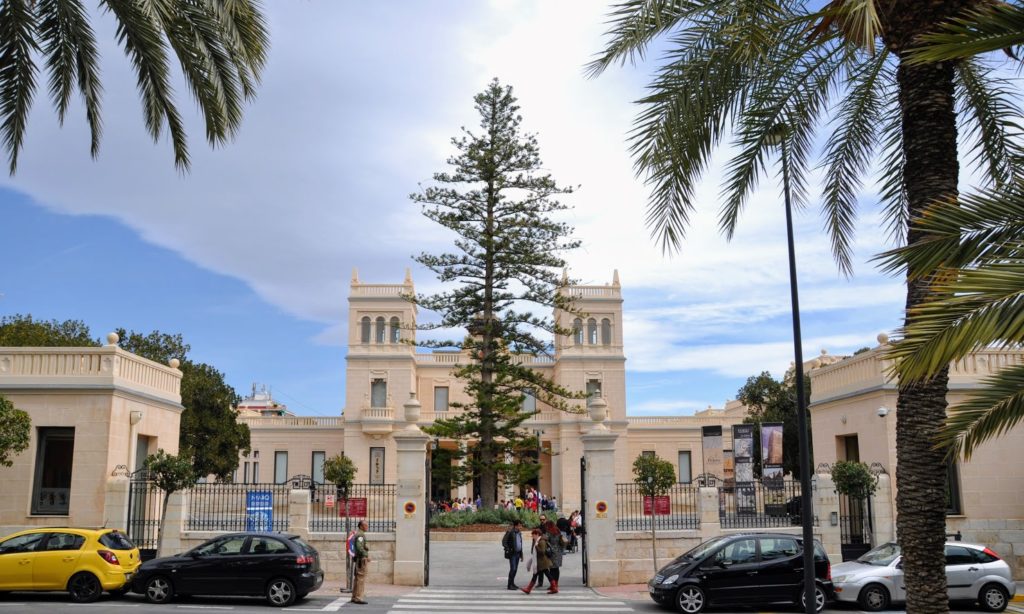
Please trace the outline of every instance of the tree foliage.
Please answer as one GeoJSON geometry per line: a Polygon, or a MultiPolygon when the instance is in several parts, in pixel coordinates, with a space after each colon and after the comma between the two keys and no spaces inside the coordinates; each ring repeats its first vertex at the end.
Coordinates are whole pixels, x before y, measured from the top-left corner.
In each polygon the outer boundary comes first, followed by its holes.
{"type": "MultiPolygon", "coordinates": [[[[116,21],[116,37],[137,76],[137,86],[142,100],[146,127],[155,142],[167,128],[178,168],[187,169],[190,163],[183,119],[175,101],[172,83],[172,58],[176,59],[186,84],[204,119],[207,139],[212,146],[227,144],[241,126],[243,102],[253,98],[264,66],[269,40],[258,0],[163,0],[159,2],[140,2],[133,0],[100,0],[100,7],[116,21]]],[[[100,56],[91,16],[83,0],[10,0],[0,3],[0,137],[9,159],[10,173],[15,172],[39,78],[41,59],[45,67],[48,93],[60,122],[64,121],[73,98],[81,98],[91,134],[91,154],[97,157],[102,134],[100,56]]]]}
{"type": "Polygon", "coordinates": [[[437,294],[411,297],[417,305],[441,315],[439,323],[420,328],[468,330],[469,335],[460,340],[422,342],[424,346],[458,348],[470,359],[453,372],[464,383],[470,402],[450,404],[457,410],[454,417],[438,420],[429,430],[432,435],[459,440],[463,454],[470,439],[475,443],[463,466],[452,471],[457,484],[479,476],[484,506],[493,506],[499,475],[508,483],[518,483],[530,473],[536,476],[537,464],[523,462],[536,447],[536,439],[526,434],[520,425],[532,415],[521,410],[525,393],[554,408],[573,411],[569,401],[584,395],[565,389],[521,361],[525,357],[550,355],[552,344],[538,334],[568,334],[551,319],[526,310],[530,305],[570,312],[573,305],[558,271],[566,265],[560,254],[579,245],[569,238],[571,228],[554,217],[566,207],[555,199],[572,191],[559,186],[542,168],[536,136],[521,131],[521,116],[511,89],[495,80],[473,100],[480,117],[480,133],[463,128],[463,135],[451,139],[457,153],[447,161],[452,170],[433,174],[434,184],[411,196],[426,217],[456,234],[456,252],[417,256],[415,260],[435,273],[440,281],[457,286],[437,294]]]}
{"type": "Polygon", "coordinates": [[[0,317],[0,346],[19,347],[88,347],[100,345],[91,335],[89,327],[81,320],[34,320],[31,315],[16,314],[0,317]]]}
{"type": "MultiPolygon", "coordinates": [[[[767,370],[758,375],[749,377],[746,382],[737,392],[737,399],[748,408],[748,416],[744,419],[744,423],[760,425],[764,423],[783,423],[783,464],[784,472],[792,475],[796,478],[800,478],[799,447],[799,430],[795,383],[792,369],[779,382],[767,370]]],[[[761,456],[760,447],[760,437],[755,437],[754,463],[756,473],[760,473],[761,456]]],[[[805,378],[805,399],[810,399],[810,378],[805,378]]],[[[810,415],[807,411],[808,441],[810,441],[810,415]]]]}
{"type": "Polygon", "coordinates": [[[869,467],[864,463],[852,461],[838,461],[832,466],[831,475],[837,493],[849,496],[856,499],[865,499],[875,493],[877,488],[878,478],[872,474],[869,467]]]}
{"type": "Polygon", "coordinates": [[[337,454],[324,461],[324,476],[327,481],[340,487],[347,492],[351,490],[351,487],[356,475],[357,469],[353,461],[343,454],[337,454]]]}
{"type": "Polygon", "coordinates": [[[644,497],[651,497],[663,495],[676,484],[676,477],[674,467],[672,463],[655,455],[645,455],[641,454],[634,461],[632,467],[634,481],[644,497]]]}
{"type": "Polygon", "coordinates": [[[15,408],[11,401],[0,395],[0,466],[11,467],[13,464],[12,457],[24,452],[29,447],[31,431],[31,420],[27,412],[15,408]]]}
{"type": "Polygon", "coordinates": [[[158,449],[157,453],[149,456],[145,459],[144,464],[149,473],[149,479],[164,492],[160,521],[160,527],[158,545],[158,556],[163,554],[163,543],[167,510],[170,497],[173,493],[186,489],[195,484],[198,476],[190,459],[184,456],[167,454],[163,449],[158,449]]]}

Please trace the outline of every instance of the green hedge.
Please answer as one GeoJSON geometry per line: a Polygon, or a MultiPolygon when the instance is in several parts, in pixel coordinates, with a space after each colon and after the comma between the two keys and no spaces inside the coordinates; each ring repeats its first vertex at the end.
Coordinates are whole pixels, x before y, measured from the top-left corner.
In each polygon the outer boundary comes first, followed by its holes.
{"type": "Polygon", "coordinates": [[[536,527],[539,523],[539,514],[531,511],[521,511],[502,509],[486,509],[477,511],[465,511],[437,512],[432,515],[430,523],[431,528],[454,528],[474,524],[483,524],[506,525],[517,519],[521,521],[525,527],[536,527]]]}

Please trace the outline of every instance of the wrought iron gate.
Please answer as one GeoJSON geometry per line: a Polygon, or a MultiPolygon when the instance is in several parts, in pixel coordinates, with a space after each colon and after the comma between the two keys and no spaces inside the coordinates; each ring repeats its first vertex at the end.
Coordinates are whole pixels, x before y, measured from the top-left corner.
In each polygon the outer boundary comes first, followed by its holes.
{"type": "MultiPolygon", "coordinates": [[[[579,535],[581,550],[582,574],[582,581],[584,586],[588,586],[588,570],[589,566],[588,559],[587,536],[587,523],[583,521],[581,535],[579,535]]],[[[586,457],[580,457],[580,478],[581,500],[581,512],[585,520],[588,507],[586,492],[586,457]]]]}
{"type": "Polygon", "coordinates": [[[127,532],[129,539],[140,549],[140,558],[145,561],[155,557],[159,541],[160,519],[163,506],[164,493],[149,477],[148,471],[140,470],[132,474],[129,482],[127,532]]]}
{"type": "Polygon", "coordinates": [[[854,498],[847,495],[839,495],[839,516],[841,535],[841,552],[843,561],[854,560],[872,548],[871,539],[873,531],[870,506],[870,498],[866,499],[854,498]]]}

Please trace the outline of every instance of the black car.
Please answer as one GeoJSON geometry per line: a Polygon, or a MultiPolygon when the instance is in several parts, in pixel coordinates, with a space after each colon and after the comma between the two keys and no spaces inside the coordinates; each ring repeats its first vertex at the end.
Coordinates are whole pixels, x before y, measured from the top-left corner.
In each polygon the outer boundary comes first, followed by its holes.
{"type": "MultiPolygon", "coordinates": [[[[672,606],[687,614],[696,614],[711,605],[753,605],[773,603],[803,603],[803,577],[802,540],[800,536],[774,533],[722,535],[705,542],[677,558],[663,568],[648,582],[649,594],[659,605],[672,606]]],[[[819,612],[833,595],[829,560],[821,545],[816,542],[814,546],[816,579],[816,607],[819,612]]]]}
{"type": "Polygon", "coordinates": [[[165,603],[176,595],[264,595],[272,605],[281,607],[288,606],[320,587],[324,578],[317,551],[298,536],[280,533],[245,532],[221,535],[179,555],[152,560],[142,564],[132,581],[132,591],[143,594],[151,603],[165,603]]]}

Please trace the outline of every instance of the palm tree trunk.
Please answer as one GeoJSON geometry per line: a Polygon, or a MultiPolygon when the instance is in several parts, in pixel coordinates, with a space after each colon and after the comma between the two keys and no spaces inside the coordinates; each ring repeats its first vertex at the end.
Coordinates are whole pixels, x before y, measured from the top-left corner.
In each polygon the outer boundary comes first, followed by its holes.
{"type": "MultiPolygon", "coordinates": [[[[946,475],[944,451],[934,449],[932,443],[945,418],[947,403],[948,368],[929,381],[900,387],[897,408],[897,533],[903,552],[903,568],[907,592],[906,607],[908,614],[948,612],[944,556],[946,516],[946,475]]],[[[918,215],[935,199],[957,197],[958,164],[956,120],[953,93],[953,65],[948,63],[911,66],[901,62],[897,74],[902,115],[902,132],[905,161],[904,179],[911,219],[918,215]]],[[[909,280],[906,307],[908,311],[923,302],[930,292],[925,282],[909,280]]],[[[921,231],[909,227],[906,242],[911,245],[921,239],[921,231]]]]}

